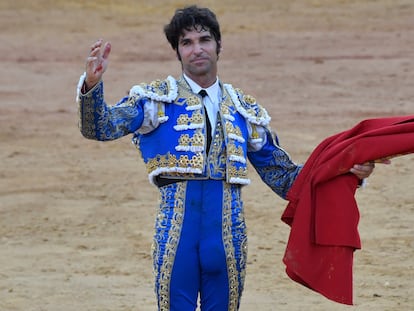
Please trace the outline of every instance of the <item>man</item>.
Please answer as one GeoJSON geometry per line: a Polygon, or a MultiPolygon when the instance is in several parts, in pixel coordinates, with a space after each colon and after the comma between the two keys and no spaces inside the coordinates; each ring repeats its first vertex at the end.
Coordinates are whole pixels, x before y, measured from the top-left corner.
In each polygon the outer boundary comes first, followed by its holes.
{"type": "MultiPolygon", "coordinates": [[[[100,40],[92,46],[86,65],[86,72],[81,78],[78,86],[81,132],[87,138],[103,141],[115,139],[133,133],[133,141],[139,149],[147,168],[150,181],[159,188],[161,201],[157,215],[153,245],[153,257],[155,277],[155,289],[159,310],[187,311],[196,309],[198,297],[203,310],[238,310],[245,277],[247,242],[241,195],[242,186],[248,184],[247,159],[251,162],[265,183],[281,197],[285,197],[301,168],[291,160],[287,153],[278,146],[277,138],[272,136],[269,126],[270,117],[254,98],[219,80],[217,64],[221,48],[221,33],[215,14],[208,9],[191,6],[176,11],[171,21],[164,29],[165,34],[181,63],[183,74],[177,79],[170,76],[166,79],[134,86],[126,97],[113,106],[106,105],[104,101],[102,76],[107,68],[111,45],[100,40]]],[[[373,169],[371,165],[355,165],[351,171],[361,179],[369,176],[373,169]]]]}

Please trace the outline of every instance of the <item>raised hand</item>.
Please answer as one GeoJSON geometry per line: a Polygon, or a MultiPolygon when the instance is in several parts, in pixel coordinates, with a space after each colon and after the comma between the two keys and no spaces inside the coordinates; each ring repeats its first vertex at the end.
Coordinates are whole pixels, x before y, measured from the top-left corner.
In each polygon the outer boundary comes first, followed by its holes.
{"type": "Polygon", "coordinates": [[[86,88],[89,89],[91,88],[100,81],[103,75],[107,68],[108,64],[108,59],[111,49],[111,44],[107,41],[103,46],[103,40],[99,40],[93,44],[90,49],[90,53],[86,61],[86,78],[85,80],[86,88]]]}

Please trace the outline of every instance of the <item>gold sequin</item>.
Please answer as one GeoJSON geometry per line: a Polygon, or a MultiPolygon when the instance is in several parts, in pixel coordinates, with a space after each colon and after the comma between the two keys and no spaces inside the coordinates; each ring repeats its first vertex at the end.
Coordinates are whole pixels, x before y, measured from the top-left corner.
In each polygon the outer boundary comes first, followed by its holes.
{"type": "Polygon", "coordinates": [[[195,96],[189,96],[187,99],[187,105],[191,107],[192,106],[196,106],[201,104],[201,101],[199,97],[195,96]]]}
{"type": "Polygon", "coordinates": [[[198,124],[203,123],[203,116],[200,111],[195,111],[191,119],[192,121],[192,123],[198,124]]]}
{"type": "Polygon", "coordinates": [[[243,97],[243,101],[247,102],[246,103],[251,105],[256,103],[256,99],[253,96],[249,95],[244,95],[243,97]]]}
{"type": "Polygon", "coordinates": [[[180,115],[177,119],[177,124],[180,125],[187,125],[189,122],[189,116],[186,114],[180,114],[180,115]]]}
{"type": "Polygon", "coordinates": [[[179,141],[179,145],[181,145],[188,146],[190,143],[190,138],[188,134],[184,134],[180,136],[179,141]]]}

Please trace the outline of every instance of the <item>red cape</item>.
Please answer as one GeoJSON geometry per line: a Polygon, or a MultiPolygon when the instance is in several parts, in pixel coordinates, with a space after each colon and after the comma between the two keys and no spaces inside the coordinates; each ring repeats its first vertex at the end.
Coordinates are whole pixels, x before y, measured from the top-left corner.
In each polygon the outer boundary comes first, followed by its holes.
{"type": "Polygon", "coordinates": [[[358,231],[359,213],[358,208],[354,195],[359,183],[358,177],[348,172],[354,164],[393,157],[414,152],[414,115],[408,116],[373,119],[363,121],[351,129],[325,139],[312,153],[288,193],[287,198],[289,202],[282,216],[282,220],[292,227],[283,260],[286,265],[286,272],[290,278],[316,291],[330,299],[340,303],[353,304],[352,274],[353,256],[354,251],[361,248],[361,244],[358,231]]]}

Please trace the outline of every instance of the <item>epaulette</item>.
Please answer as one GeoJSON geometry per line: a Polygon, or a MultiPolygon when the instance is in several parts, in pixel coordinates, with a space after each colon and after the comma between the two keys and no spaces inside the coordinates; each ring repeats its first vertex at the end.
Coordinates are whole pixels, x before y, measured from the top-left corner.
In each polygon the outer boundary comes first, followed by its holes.
{"type": "Polygon", "coordinates": [[[171,103],[177,98],[178,90],[176,81],[173,77],[169,76],[164,80],[155,80],[150,83],[142,83],[138,85],[133,86],[130,90],[129,95],[131,97],[139,96],[140,97],[144,97],[152,100],[171,103]]]}
{"type": "Polygon", "coordinates": [[[234,88],[229,84],[224,84],[224,86],[231,97],[234,104],[235,104],[237,111],[241,114],[250,122],[257,125],[266,126],[270,123],[271,118],[265,109],[261,105],[257,103],[255,98],[253,96],[245,94],[242,90],[238,88],[234,88]]]}

